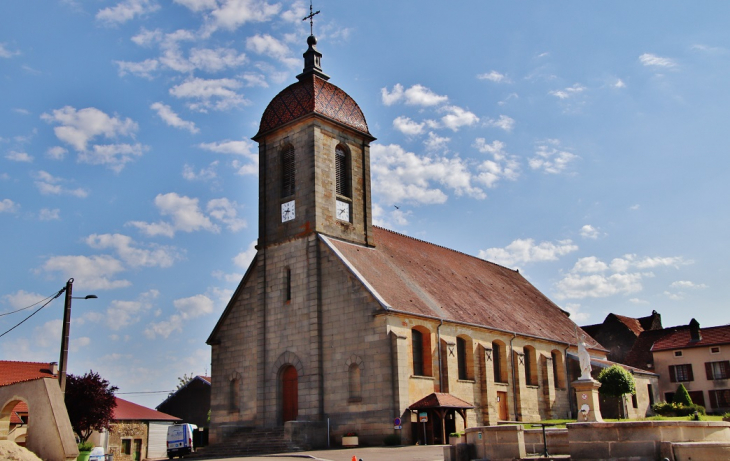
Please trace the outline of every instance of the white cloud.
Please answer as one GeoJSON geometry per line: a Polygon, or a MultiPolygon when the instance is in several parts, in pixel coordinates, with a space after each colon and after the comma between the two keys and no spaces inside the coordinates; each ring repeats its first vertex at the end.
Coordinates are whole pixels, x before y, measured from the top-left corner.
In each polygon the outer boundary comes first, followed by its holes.
{"type": "Polygon", "coordinates": [[[11,51],[7,48],[5,43],[0,43],[0,58],[10,58],[14,56],[18,55],[21,53],[18,51],[11,51]]]}
{"type": "Polygon", "coordinates": [[[60,220],[60,209],[52,209],[44,208],[39,211],[39,219],[42,221],[60,220]]]}
{"type": "Polygon", "coordinates": [[[20,207],[21,206],[9,199],[2,199],[4,200],[0,200],[0,213],[6,212],[8,213],[12,213],[17,212],[20,207]]]}
{"type": "Polygon", "coordinates": [[[268,81],[267,83],[266,78],[263,74],[255,73],[251,73],[249,72],[239,76],[246,82],[245,87],[257,87],[268,88],[269,86],[268,81]]]}
{"type": "Polygon", "coordinates": [[[474,125],[479,122],[479,118],[471,112],[457,106],[448,106],[441,109],[442,112],[448,113],[441,118],[441,122],[445,127],[450,129],[453,131],[458,131],[461,127],[474,125]]]}
{"type": "Polygon", "coordinates": [[[232,232],[236,232],[246,227],[247,226],[246,221],[237,217],[237,209],[239,205],[235,201],[231,201],[225,198],[209,200],[206,209],[210,216],[225,224],[228,229],[232,232]]]}
{"type": "Polygon", "coordinates": [[[454,191],[457,196],[465,194],[482,200],[486,196],[480,188],[471,185],[472,176],[466,163],[458,157],[450,158],[439,156],[429,156],[421,157],[411,152],[407,152],[401,147],[397,145],[390,145],[386,146],[378,144],[371,146],[371,161],[373,176],[373,189],[389,204],[408,202],[415,203],[443,203],[447,200],[447,196],[436,184],[454,191]]]}
{"type": "Polygon", "coordinates": [[[651,304],[647,301],[639,298],[630,298],[629,301],[630,302],[634,304],[642,305],[646,305],[651,304]]]}
{"type": "Polygon", "coordinates": [[[121,143],[123,144],[94,145],[91,150],[83,151],[78,154],[78,161],[84,163],[96,165],[105,165],[110,169],[118,173],[124,168],[126,164],[134,160],[134,158],[142,156],[149,148],[139,143],[133,144],[121,143]]]}
{"type": "Polygon", "coordinates": [[[198,205],[198,199],[185,196],[181,196],[173,192],[174,193],[158,194],[155,199],[155,203],[161,215],[170,217],[171,222],[165,221],[160,221],[156,223],[149,223],[138,221],[133,221],[126,224],[136,227],[149,236],[164,235],[162,236],[173,237],[177,231],[190,232],[201,230],[206,230],[216,233],[220,231],[219,227],[211,222],[210,218],[203,214],[198,205]]]}
{"type": "Polygon", "coordinates": [[[504,115],[500,115],[498,119],[491,119],[487,120],[486,125],[494,127],[499,128],[507,132],[511,132],[515,124],[515,120],[508,116],[504,115]]]}
{"type": "Polygon", "coordinates": [[[567,240],[557,241],[556,243],[548,242],[535,243],[534,239],[516,239],[504,248],[490,248],[486,250],[480,250],[477,256],[483,259],[506,266],[510,266],[535,262],[556,261],[559,257],[578,250],[578,246],[573,244],[571,240],[567,240]]]}
{"type": "Polygon", "coordinates": [[[676,281],[671,284],[671,287],[676,288],[704,289],[709,287],[705,284],[695,284],[694,282],[688,281],[676,281]]]}
{"type": "Polygon", "coordinates": [[[256,245],[258,241],[254,240],[249,245],[246,250],[236,255],[233,259],[234,264],[239,267],[246,269],[248,268],[257,252],[256,245]]]}
{"type": "Polygon", "coordinates": [[[142,244],[134,241],[131,237],[120,234],[92,234],[86,238],[85,242],[92,248],[97,249],[111,249],[115,250],[118,256],[128,265],[134,267],[170,267],[177,260],[182,259],[182,254],[177,248],[153,244],[146,245],[145,249],[142,244]]]}
{"type": "Polygon", "coordinates": [[[448,152],[447,144],[449,143],[451,139],[447,137],[442,137],[433,132],[429,132],[426,140],[424,140],[424,144],[426,148],[429,152],[441,151],[443,153],[448,152]]]}
{"type": "Polygon", "coordinates": [[[433,106],[442,104],[449,100],[447,96],[438,95],[428,88],[420,84],[416,84],[405,90],[401,84],[395,84],[391,93],[386,87],[381,89],[382,102],[386,105],[391,105],[402,100],[408,105],[427,106],[433,106]]]}
{"type": "Polygon", "coordinates": [[[211,181],[217,177],[217,172],[216,170],[219,163],[218,161],[213,161],[207,168],[203,168],[196,172],[193,167],[187,164],[184,165],[182,175],[184,179],[191,181],[211,181]]]}
{"type": "Polygon", "coordinates": [[[569,313],[572,321],[576,323],[583,324],[590,318],[590,314],[580,311],[582,305],[575,303],[568,303],[562,308],[569,313]]]}
{"type": "Polygon", "coordinates": [[[587,89],[581,85],[577,83],[572,86],[561,90],[553,90],[548,93],[561,99],[567,99],[580,93],[581,93],[587,89]]]}
{"type": "Polygon", "coordinates": [[[10,308],[9,310],[16,310],[25,308],[31,306],[40,305],[42,301],[46,300],[46,296],[22,290],[19,290],[14,293],[8,294],[2,297],[4,303],[9,304],[10,308]]]}
{"type": "Polygon", "coordinates": [[[242,86],[242,83],[234,79],[225,78],[221,79],[212,79],[190,78],[184,82],[175,86],[169,90],[170,94],[181,99],[192,99],[196,102],[189,102],[188,107],[193,110],[204,112],[211,110],[226,110],[249,103],[243,96],[238,94],[236,90],[242,86]]]}
{"type": "Polygon", "coordinates": [[[404,92],[402,84],[395,84],[392,93],[386,88],[381,88],[381,93],[382,101],[384,105],[389,106],[401,100],[404,92]]]}
{"type": "Polygon", "coordinates": [[[236,141],[230,140],[225,140],[220,142],[202,143],[197,146],[200,148],[218,153],[239,155],[251,158],[258,157],[258,152],[256,144],[247,140],[236,141]]]}
{"type": "Polygon", "coordinates": [[[601,235],[600,230],[589,224],[585,224],[587,225],[582,226],[580,230],[580,235],[585,238],[592,239],[596,239],[601,235]]]}
{"type": "Polygon", "coordinates": [[[133,136],[138,129],[138,124],[129,118],[123,119],[116,117],[111,117],[102,111],[92,107],[77,110],[69,105],[59,109],[53,110],[51,114],[44,113],[40,117],[49,123],[61,124],[53,129],[58,139],[72,146],[78,151],[86,151],[88,143],[98,136],[103,136],[108,139],[115,138],[119,136],[133,136]]]}
{"type": "Polygon", "coordinates": [[[649,53],[643,53],[639,58],[640,62],[645,66],[659,67],[666,68],[671,68],[676,66],[675,62],[669,58],[662,57],[649,53]]]}
{"type": "Polygon", "coordinates": [[[180,311],[183,320],[190,319],[209,314],[213,312],[214,305],[212,300],[209,297],[199,294],[191,297],[178,299],[173,301],[173,305],[180,311]]]}
{"type": "Polygon", "coordinates": [[[286,45],[277,39],[270,35],[266,34],[262,35],[258,34],[246,39],[246,49],[260,55],[264,55],[282,62],[290,66],[295,66],[300,64],[300,60],[293,58],[290,50],[286,45]]]}
{"type": "Polygon", "coordinates": [[[107,309],[104,318],[108,327],[112,330],[117,331],[139,322],[144,314],[150,311],[154,306],[153,302],[159,295],[158,290],[150,290],[150,291],[142,293],[136,301],[113,300],[107,309]]]}
{"type": "Polygon", "coordinates": [[[393,124],[394,128],[406,135],[411,136],[418,135],[423,133],[425,124],[423,123],[418,123],[405,116],[400,116],[393,120],[393,124]]]}
{"type": "Polygon", "coordinates": [[[54,146],[49,148],[46,152],[46,156],[53,159],[58,160],[62,160],[68,152],[68,150],[60,146],[54,146]]]}
{"type": "Polygon", "coordinates": [[[149,323],[147,327],[144,331],[145,336],[150,339],[155,339],[156,335],[165,339],[174,332],[182,333],[182,319],[180,315],[174,314],[167,321],[153,322],[149,323]]]}
{"type": "Polygon", "coordinates": [[[214,49],[200,48],[194,48],[190,51],[189,62],[196,68],[208,72],[218,72],[226,69],[238,67],[246,62],[246,55],[242,53],[240,55],[235,49],[227,48],[218,48],[214,49]]]}
{"type": "Polygon", "coordinates": [[[112,278],[117,274],[125,270],[122,262],[108,255],[102,255],[100,256],[58,256],[50,257],[44,264],[42,269],[47,272],[60,272],[64,278],[74,277],[76,287],[90,290],[101,289],[110,289],[126,287],[132,285],[128,280],[113,280],[112,278]]]}
{"type": "Polygon", "coordinates": [[[194,12],[198,12],[206,10],[212,10],[217,8],[218,4],[216,0],[174,0],[174,4],[175,3],[182,5],[194,12]]]}
{"type": "Polygon", "coordinates": [[[17,162],[32,163],[34,157],[25,152],[20,152],[12,151],[5,155],[6,159],[17,162]]]}
{"type": "Polygon", "coordinates": [[[80,198],[84,198],[88,196],[88,191],[82,188],[70,189],[63,187],[60,183],[66,182],[61,178],[55,177],[44,171],[39,171],[34,174],[35,181],[34,182],[41,194],[48,195],[71,195],[80,198]]]}
{"type": "Polygon", "coordinates": [[[621,79],[620,78],[616,80],[616,81],[612,86],[615,88],[625,88],[626,86],[625,82],[621,79]]]}
{"type": "Polygon", "coordinates": [[[96,19],[109,24],[121,24],[133,19],[138,16],[143,16],[158,10],[160,6],[152,0],[124,0],[115,6],[102,9],[96,15],[96,19]]]}
{"type": "Polygon", "coordinates": [[[140,62],[114,61],[118,68],[118,73],[120,77],[122,77],[129,73],[136,76],[151,79],[153,78],[153,73],[159,69],[159,61],[155,59],[147,59],[140,62]]]}
{"type": "Polygon", "coordinates": [[[229,30],[234,30],[244,24],[251,22],[264,22],[269,20],[280,12],[282,6],[278,3],[274,4],[269,4],[261,0],[220,0],[220,5],[211,11],[207,17],[206,34],[209,34],[219,28],[223,28],[229,30]]]}
{"type": "Polygon", "coordinates": [[[487,80],[498,83],[509,83],[510,81],[505,75],[494,70],[487,73],[477,75],[477,78],[481,80],[487,80]]]}
{"type": "Polygon", "coordinates": [[[483,161],[479,166],[477,180],[489,188],[494,188],[500,179],[516,180],[519,176],[520,166],[516,157],[504,151],[505,144],[497,139],[490,144],[483,138],[477,138],[473,146],[478,149],[480,153],[491,155],[491,159],[483,161]]]}
{"type": "Polygon", "coordinates": [[[140,46],[148,46],[154,43],[161,41],[163,35],[161,30],[157,29],[151,31],[146,29],[147,28],[142,28],[140,33],[132,37],[131,40],[135,43],[140,46]]]}
{"type": "Polygon", "coordinates": [[[592,297],[605,297],[620,294],[629,294],[643,291],[642,279],[654,277],[653,272],[639,272],[646,269],[662,267],[673,267],[677,268],[682,265],[691,263],[680,257],[649,257],[639,258],[633,254],[627,254],[620,258],[614,258],[608,265],[594,256],[581,258],[576,263],[569,274],[557,283],[558,299],[569,298],[578,299],[592,297]]]}
{"type": "Polygon", "coordinates": [[[545,173],[552,174],[558,174],[563,172],[568,168],[569,164],[580,157],[566,150],[561,149],[557,140],[549,140],[542,144],[538,145],[536,148],[535,156],[529,159],[528,164],[534,170],[541,170],[545,173]]]}
{"type": "Polygon", "coordinates": [[[173,111],[171,107],[160,102],[156,102],[151,105],[150,108],[156,111],[158,115],[167,125],[172,127],[186,130],[194,134],[199,132],[199,130],[192,121],[186,121],[181,119],[178,114],[173,111]]]}

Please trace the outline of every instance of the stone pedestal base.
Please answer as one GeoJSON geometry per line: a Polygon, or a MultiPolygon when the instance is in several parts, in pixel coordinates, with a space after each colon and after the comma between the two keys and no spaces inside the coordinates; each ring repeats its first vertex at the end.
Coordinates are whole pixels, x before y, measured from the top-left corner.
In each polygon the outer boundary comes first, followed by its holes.
{"type": "Polygon", "coordinates": [[[598,390],[602,384],[592,379],[579,379],[572,382],[572,387],[576,390],[577,405],[578,411],[577,418],[578,422],[603,422],[600,410],[598,390]]]}

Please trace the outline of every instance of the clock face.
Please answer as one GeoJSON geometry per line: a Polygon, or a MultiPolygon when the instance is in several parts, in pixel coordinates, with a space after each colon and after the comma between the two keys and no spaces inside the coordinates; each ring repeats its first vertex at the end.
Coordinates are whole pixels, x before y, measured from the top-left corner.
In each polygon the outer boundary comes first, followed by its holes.
{"type": "Polygon", "coordinates": [[[350,222],[350,207],[349,203],[336,200],[336,215],[337,219],[350,222]]]}
{"type": "Polygon", "coordinates": [[[281,216],[282,222],[286,222],[295,219],[295,202],[293,199],[292,201],[286,202],[281,205],[281,216]]]}

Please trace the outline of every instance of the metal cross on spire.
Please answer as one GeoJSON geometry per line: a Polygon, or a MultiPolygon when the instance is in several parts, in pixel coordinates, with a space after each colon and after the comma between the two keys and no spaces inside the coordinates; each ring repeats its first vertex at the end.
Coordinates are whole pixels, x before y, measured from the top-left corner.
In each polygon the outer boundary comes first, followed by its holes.
{"type": "Polygon", "coordinates": [[[304,20],[302,21],[306,21],[308,18],[310,22],[310,35],[313,35],[313,17],[321,12],[320,11],[320,10],[313,12],[312,0],[310,0],[310,14],[302,19],[304,20]]]}

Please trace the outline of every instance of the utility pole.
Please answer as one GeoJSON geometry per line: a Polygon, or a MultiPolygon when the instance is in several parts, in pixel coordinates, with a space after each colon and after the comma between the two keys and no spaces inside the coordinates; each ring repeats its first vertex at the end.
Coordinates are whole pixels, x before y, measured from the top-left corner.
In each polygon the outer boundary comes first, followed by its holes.
{"type": "Polygon", "coordinates": [[[60,358],[59,363],[59,383],[62,394],[65,394],[67,362],[68,354],[68,348],[70,328],[71,305],[72,299],[72,288],[74,279],[70,278],[67,282],[65,289],[65,297],[64,312],[60,358]]]}

